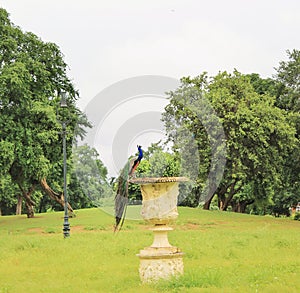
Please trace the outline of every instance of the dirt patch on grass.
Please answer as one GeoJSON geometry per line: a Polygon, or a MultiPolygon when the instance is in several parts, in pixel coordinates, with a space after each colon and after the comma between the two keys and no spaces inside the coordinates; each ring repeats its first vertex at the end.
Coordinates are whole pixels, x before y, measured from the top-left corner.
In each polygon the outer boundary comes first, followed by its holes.
{"type": "Polygon", "coordinates": [[[45,232],[44,231],[42,228],[37,227],[35,228],[31,228],[27,230],[28,232],[33,233],[41,234],[45,232]]]}
{"type": "Polygon", "coordinates": [[[70,230],[75,233],[87,232],[84,228],[83,226],[73,226],[69,228],[71,229],[70,230]]]}
{"type": "Polygon", "coordinates": [[[192,223],[188,223],[182,226],[184,229],[185,230],[197,230],[201,227],[199,226],[201,225],[192,223]]]}

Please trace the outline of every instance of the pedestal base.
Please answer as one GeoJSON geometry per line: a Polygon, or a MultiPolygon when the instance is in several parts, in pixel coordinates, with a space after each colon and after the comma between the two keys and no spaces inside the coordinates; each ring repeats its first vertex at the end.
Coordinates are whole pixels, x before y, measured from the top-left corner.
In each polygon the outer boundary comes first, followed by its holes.
{"type": "Polygon", "coordinates": [[[171,277],[183,274],[184,265],[183,264],[183,254],[179,248],[173,246],[169,244],[167,233],[173,229],[163,224],[157,224],[153,229],[154,235],[154,239],[153,244],[149,247],[144,248],[138,255],[140,259],[140,266],[139,270],[140,276],[142,282],[154,282],[160,279],[168,279],[171,277]]]}
{"type": "Polygon", "coordinates": [[[179,252],[169,254],[163,254],[155,256],[147,256],[140,254],[138,255],[140,259],[140,263],[139,272],[141,280],[144,283],[154,282],[160,279],[168,279],[174,276],[178,276],[183,274],[184,269],[183,260],[183,253],[179,252]]]}

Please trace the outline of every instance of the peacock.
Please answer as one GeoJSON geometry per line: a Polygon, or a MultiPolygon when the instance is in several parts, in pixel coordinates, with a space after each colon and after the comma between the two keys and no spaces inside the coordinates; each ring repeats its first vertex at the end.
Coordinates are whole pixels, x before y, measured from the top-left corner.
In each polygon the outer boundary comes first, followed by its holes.
{"type": "Polygon", "coordinates": [[[117,193],[115,197],[115,223],[114,232],[121,229],[125,219],[127,205],[128,203],[128,188],[129,180],[134,174],[134,173],[143,157],[143,153],[142,146],[138,145],[137,144],[138,152],[138,156],[133,158],[127,162],[125,166],[122,170],[119,177],[118,178],[118,182],[117,193]]]}
{"type": "Polygon", "coordinates": [[[143,157],[143,153],[142,148],[139,144],[137,147],[138,149],[138,153],[139,153],[137,158],[134,161],[130,171],[129,176],[132,176],[134,172],[138,166],[143,157]]]}

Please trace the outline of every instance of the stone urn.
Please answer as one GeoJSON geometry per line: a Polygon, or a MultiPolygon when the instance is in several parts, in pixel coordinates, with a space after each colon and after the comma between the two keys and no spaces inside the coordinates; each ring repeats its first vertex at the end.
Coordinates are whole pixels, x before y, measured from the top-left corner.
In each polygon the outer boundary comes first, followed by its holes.
{"type": "Polygon", "coordinates": [[[140,277],[142,282],[152,282],[161,279],[167,279],[174,276],[183,274],[184,265],[183,264],[183,254],[179,248],[171,245],[168,240],[168,231],[174,230],[167,225],[174,222],[178,216],[177,206],[177,202],[179,191],[179,182],[189,181],[186,177],[161,177],[157,178],[151,177],[149,178],[135,178],[130,180],[131,183],[140,184],[142,196],[142,205],[141,214],[144,220],[153,225],[154,239],[152,245],[141,250],[137,256],[140,258],[140,265],[139,269],[140,277]]]}

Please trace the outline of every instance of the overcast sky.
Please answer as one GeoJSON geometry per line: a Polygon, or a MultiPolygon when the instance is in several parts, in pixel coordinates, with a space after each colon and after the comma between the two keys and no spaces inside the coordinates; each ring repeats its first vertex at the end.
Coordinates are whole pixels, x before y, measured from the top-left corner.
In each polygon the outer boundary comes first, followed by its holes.
{"type": "Polygon", "coordinates": [[[235,68],[244,73],[256,72],[264,76],[271,76],[279,61],[286,58],[286,49],[300,48],[300,1],[294,0],[156,0],[122,0],[117,1],[73,0],[0,0],[0,5],[10,13],[11,20],[24,30],[33,32],[44,40],[56,43],[61,49],[70,68],[69,73],[81,94],[80,107],[84,108],[89,101],[104,88],[122,79],[147,74],[162,75],[178,78],[189,75],[194,76],[204,71],[214,74],[221,70],[231,71],[235,68]]]}
{"type": "MultiPolygon", "coordinates": [[[[120,0],[116,1],[86,0],[0,0],[0,6],[8,11],[13,22],[24,30],[33,32],[43,40],[56,43],[60,48],[70,69],[69,74],[80,93],[79,107],[84,110],[93,99],[106,88],[121,80],[142,75],[159,75],[178,79],[184,76],[195,76],[206,70],[211,76],[222,70],[231,71],[235,68],[243,73],[257,72],[264,77],[271,76],[275,73],[274,69],[280,61],[286,59],[286,49],[300,49],[300,1],[296,0],[149,0],[120,0]]],[[[133,108],[129,104],[118,107],[112,106],[114,110],[104,114],[106,120],[99,123],[96,147],[108,167],[113,168],[112,163],[105,160],[112,157],[112,145],[116,132],[139,112],[123,110],[133,108]],[[127,117],[123,117],[121,113],[128,113],[127,117]]],[[[144,140],[160,132],[160,128],[134,133],[128,151],[128,155],[135,151],[135,143],[150,144],[144,140]]],[[[130,103],[140,103],[139,109],[148,104],[148,100],[136,99],[130,103]]],[[[161,111],[166,103],[162,100],[161,105],[161,111]]],[[[157,96],[153,103],[159,105],[157,96]]],[[[148,111],[152,110],[147,106],[148,111]]]]}

